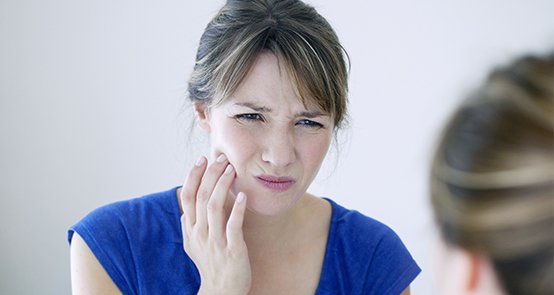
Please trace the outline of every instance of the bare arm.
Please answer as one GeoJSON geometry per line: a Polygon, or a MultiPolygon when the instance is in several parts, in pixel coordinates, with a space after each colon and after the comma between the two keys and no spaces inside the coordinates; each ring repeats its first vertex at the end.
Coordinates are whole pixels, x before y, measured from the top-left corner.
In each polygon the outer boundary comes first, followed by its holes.
{"type": "Polygon", "coordinates": [[[93,294],[122,294],[103,268],[82,238],[75,232],[72,239],[70,250],[71,272],[71,276],[72,294],[76,295],[93,294]]]}
{"type": "Polygon", "coordinates": [[[409,286],[399,295],[408,295],[412,294],[410,292],[410,288],[409,286]]]}

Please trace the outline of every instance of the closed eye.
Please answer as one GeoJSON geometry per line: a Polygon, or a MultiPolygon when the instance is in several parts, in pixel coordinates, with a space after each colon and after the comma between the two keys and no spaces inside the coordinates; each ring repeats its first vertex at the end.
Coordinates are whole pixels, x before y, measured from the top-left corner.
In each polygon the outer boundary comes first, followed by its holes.
{"type": "Polygon", "coordinates": [[[324,128],[324,125],[318,122],[306,119],[302,119],[297,122],[296,125],[304,126],[305,127],[317,129],[322,128],[324,128]]]}
{"type": "Polygon", "coordinates": [[[234,116],[235,118],[236,119],[240,121],[247,121],[245,122],[254,121],[264,121],[263,116],[262,118],[261,114],[255,113],[247,113],[243,114],[239,114],[234,116]]]}

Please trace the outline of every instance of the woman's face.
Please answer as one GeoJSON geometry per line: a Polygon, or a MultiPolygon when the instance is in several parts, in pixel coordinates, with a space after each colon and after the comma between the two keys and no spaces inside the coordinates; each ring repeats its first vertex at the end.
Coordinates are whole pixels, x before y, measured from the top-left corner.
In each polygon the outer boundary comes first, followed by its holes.
{"type": "Polygon", "coordinates": [[[334,127],[332,117],[312,105],[303,106],[291,82],[284,65],[280,66],[277,57],[270,53],[262,53],[258,57],[247,76],[232,95],[220,104],[207,110],[200,105],[195,105],[201,128],[210,134],[211,152],[214,158],[221,154],[225,154],[238,174],[230,192],[235,195],[242,191],[248,196],[248,210],[264,215],[277,215],[288,210],[303,196],[319,170],[330,144],[334,127]]]}

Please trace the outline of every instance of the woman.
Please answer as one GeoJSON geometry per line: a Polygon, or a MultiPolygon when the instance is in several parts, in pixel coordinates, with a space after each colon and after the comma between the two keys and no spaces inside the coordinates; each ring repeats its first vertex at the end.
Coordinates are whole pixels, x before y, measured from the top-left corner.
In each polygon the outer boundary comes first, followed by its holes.
{"type": "Polygon", "coordinates": [[[210,136],[211,164],[202,156],[190,171],[182,187],[140,198],[109,205],[94,211],[70,229],[73,293],[113,293],[136,294],[392,294],[409,293],[409,284],[420,271],[401,241],[388,227],[357,212],[345,209],[332,201],[315,197],[306,192],[324,159],[334,133],[343,123],[346,107],[347,71],[341,45],[329,24],[311,7],[299,1],[228,1],[208,25],[200,41],[194,70],[189,83],[189,93],[200,129],[210,136]]]}
{"type": "Polygon", "coordinates": [[[524,57],[507,67],[493,72],[483,87],[456,112],[443,134],[432,166],[431,181],[432,204],[438,225],[447,244],[442,261],[442,294],[554,294],[554,140],[553,83],[554,53],[546,57],[524,57]]]}

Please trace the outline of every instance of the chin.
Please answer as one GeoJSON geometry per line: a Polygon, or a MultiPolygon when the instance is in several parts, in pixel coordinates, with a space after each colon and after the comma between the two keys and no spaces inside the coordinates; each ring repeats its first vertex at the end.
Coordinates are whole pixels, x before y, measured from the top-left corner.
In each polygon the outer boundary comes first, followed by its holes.
{"type": "Polygon", "coordinates": [[[259,216],[272,217],[280,216],[281,215],[288,211],[290,207],[268,206],[265,204],[257,204],[253,202],[248,201],[247,206],[247,210],[252,213],[259,216]]]}

